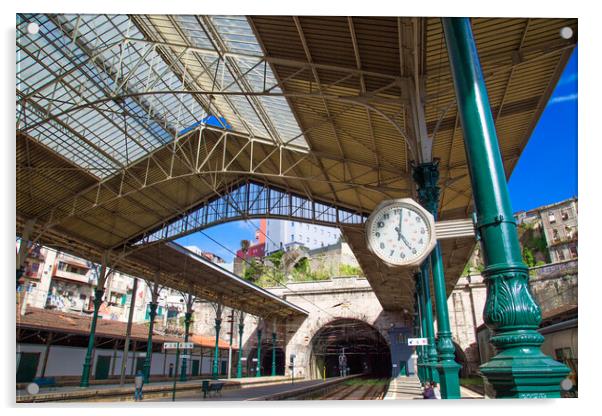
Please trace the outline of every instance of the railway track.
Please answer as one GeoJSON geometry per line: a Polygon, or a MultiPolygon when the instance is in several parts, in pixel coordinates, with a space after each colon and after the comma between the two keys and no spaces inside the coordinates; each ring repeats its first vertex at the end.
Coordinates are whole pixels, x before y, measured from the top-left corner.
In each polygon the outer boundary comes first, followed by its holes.
{"type": "Polygon", "coordinates": [[[345,383],[321,396],[316,398],[318,400],[382,400],[387,384],[387,379],[372,379],[362,378],[345,383]]]}

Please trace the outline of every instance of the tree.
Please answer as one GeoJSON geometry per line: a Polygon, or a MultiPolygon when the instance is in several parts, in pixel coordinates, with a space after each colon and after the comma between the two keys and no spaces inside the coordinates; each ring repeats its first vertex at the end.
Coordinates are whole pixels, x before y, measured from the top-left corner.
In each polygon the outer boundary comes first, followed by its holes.
{"type": "Polygon", "coordinates": [[[243,266],[242,273],[243,277],[245,276],[246,268],[246,256],[250,246],[250,241],[245,239],[240,241],[241,251],[243,252],[242,265],[243,266]]]}

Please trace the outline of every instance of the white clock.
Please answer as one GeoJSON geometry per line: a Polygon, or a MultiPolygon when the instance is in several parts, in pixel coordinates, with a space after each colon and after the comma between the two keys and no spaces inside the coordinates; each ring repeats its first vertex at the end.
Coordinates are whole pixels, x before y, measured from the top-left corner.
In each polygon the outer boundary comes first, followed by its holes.
{"type": "Polygon", "coordinates": [[[368,248],[383,261],[391,266],[417,266],[421,264],[435,247],[436,242],[434,217],[426,209],[410,198],[399,199],[384,201],[378,205],[370,216],[366,224],[366,236],[368,248]]]}

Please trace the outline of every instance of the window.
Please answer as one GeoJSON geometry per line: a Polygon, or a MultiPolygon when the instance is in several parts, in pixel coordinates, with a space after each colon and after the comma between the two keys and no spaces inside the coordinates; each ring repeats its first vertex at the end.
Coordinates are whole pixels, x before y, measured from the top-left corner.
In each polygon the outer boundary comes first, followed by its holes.
{"type": "Polygon", "coordinates": [[[86,295],[82,293],[79,298],[82,300],[84,300],[88,297],[86,295]]]}
{"type": "Polygon", "coordinates": [[[294,227],[295,224],[294,221],[291,221],[291,227],[294,227]]]}
{"type": "Polygon", "coordinates": [[[306,241],[309,245],[310,241],[310,238],[308,237],[306,237],[306,241]]]}
{"type": "Polygon", "coordinates": [[[553,241],[558,241],[560,238],[559,233],[557,229],[554,229],[553,232],[553,241]]]}
{"type": "Polygon", "coordinates": [[[549,221],[551,224],[555,223],[556,219],[555,220],[555,216],[553,212],[550,212],[548,213],[549,221]]]}
{"type": "Polygon", "coordinates": [[[568,210],[563,210],[561,213],[562,220],[565,221],[569,219],[569,214],[568,210]]]}
{"type": "Polygon", "coordinates": [[[569,248],[570,252],[572,258],[577,258],[578,256],[577,247],[575,246],[573,246],[569,248]]]}
{"type": "Polygon", "coordinates": [[[561,261],[565,260],[565,258],[564,251],[562,250],[558,250],[558,257],[559,261],[561,261]]]}
{"type": "Polygon", "coordinates": [[[555,349],[555,352],[556,360],[562,362],[566,362],[566,360],[574,358],[572,356],[572,351],[570,347],[566,347],[564,348],[555,349]]]}

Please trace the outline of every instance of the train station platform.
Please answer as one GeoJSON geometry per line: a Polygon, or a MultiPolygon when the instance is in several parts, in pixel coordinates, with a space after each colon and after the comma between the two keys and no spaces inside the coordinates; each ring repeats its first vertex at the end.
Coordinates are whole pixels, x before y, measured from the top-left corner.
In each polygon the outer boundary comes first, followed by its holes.
{"type": "Polygon", "coordinates": [[[416,377],[398,377],[391,379],[389,386],[383,400],[413,400],[417,399],[422,400],[422,388],[419,379],[416,377]]]}
{"type": "MultiPolygon", "coordinates": [[[[42,387],[37,395],[29,395],[25,389],[16,390],[16,403],[54,402],[103,401],[133,401],[134,387],[133,383],[128,383],[123,386],[116,384],[95,385],[88,388],[82,388],[78,386],[50,387],[42,387]]],[[[254,377],[211,380],[213,382],[224,382],[223,397],[232,391],[236,391],[282,384],[291,385],[291,378],[283,376],[267,376],[263,377],[254,377]]],[[[143,390],[146,400],[154,399],[171,398],[173,387],[173,380],[169,381],[152,382],[145,385],[143,390]]],[[[202,398],[201,383],[207,378],[176,382],[176,398],[180,395],[184,397],[191,396],[202,398]]],[[[294,386],[298,386],[304,379],[295,380],[294,386]]]]}
{"type": "MultiPolygon", "coordinates": [[[[422,400],[422,388],[419,379],[416,377],[398,377],[391,380],[386,394],[383,400],[412,400],[417,399],[422,400]]],[[[462,399],[483,399],[484,396],[476,392],[461,386],[460,389],[460,394],[462,399]]]]}

